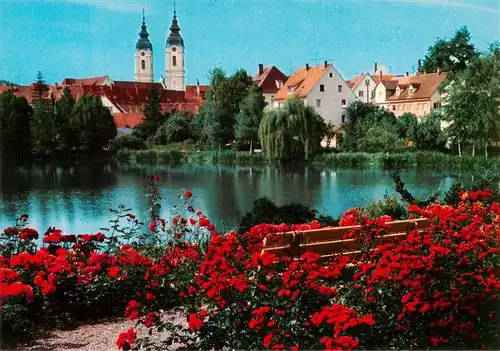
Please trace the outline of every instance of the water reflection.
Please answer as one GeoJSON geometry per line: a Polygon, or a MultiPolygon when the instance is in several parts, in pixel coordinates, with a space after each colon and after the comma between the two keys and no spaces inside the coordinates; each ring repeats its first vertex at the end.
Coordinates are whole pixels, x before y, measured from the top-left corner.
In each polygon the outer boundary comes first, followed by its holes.
{"type": "MultiPolygon", "coordinates": [[[[123,204],[131,208],[139,216],[146,218],[148,204],[145,195],[145,179],[153,175],[159,175],[162,199],[161,215],[167,218],[172,215],[172,206],[179,203],[179,196],[183,189],[191,189],[195,195],[195,207],[205,212],[220,229],[228,230],[234,228],[245,213],[251,210],[252,203],[260,197],[266,196],[280,205],[293,202],[309,205],[321,212],[325,210],[330,215],[337,216],[348,208],[366,205],[372,201],[380,199],[386,194],[394,195],[393,184],[388,171],[378,170],[344,170],[318,169],[311,167],[290,168],[189,165],[178,167],[147,166],[137,167],[118,165],[83,166],[66,168],[46,166],[25,167],[10,165],[0,165],[0,203],[2,210],[0,214],[0,225],[5,226],[12,224],[14,218],[24,212],[29,213],[32,220],[32,225],[41,230],[53,225],[72,232],[90,232],[107,225],[111,217],[108,209],[123,204]]],[[[452,184],[452,178],[415,172],[403,172],[402,177],[410,191],[420,196],[438,188],[446,189],[452,184]]]]}

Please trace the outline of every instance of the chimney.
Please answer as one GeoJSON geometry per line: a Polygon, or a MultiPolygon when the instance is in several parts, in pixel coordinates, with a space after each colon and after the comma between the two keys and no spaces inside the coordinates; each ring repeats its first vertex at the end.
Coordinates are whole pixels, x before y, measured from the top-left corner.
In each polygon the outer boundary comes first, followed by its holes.
{"type": "Polygon", "coordinates": [[[418,59],[417,66],[417,73],[419,73],[419,75],[422,71],[421,63],[421,59],[418,59]]]}
{"type": "Polygon", "coordinates": [[[374,67],[374,74],[378,73],[377,72],[378,66],[377,62],[375,62],[374,67]]]}
{"type": "Polygon", "coordinates": [[[409,76],[409,72],[406,72],[406,76],[409,76]]]}
{"type": "Polygon", "coordinates": [[[326,59],[324,62],[324,68],[326,69],[328,66],[328,62],[326,59]]]}
{"type": "Polygon", "coordinates": [[[310,68],[309,64],[307,62],[306,64],[305,68],[306,66],[306,70],[307,72],[310,68]]]}
{"type": "Polygon", "coordinates": [[[260,75],[262,75],[263,71],[263,64],[259,64],[258,67],[259,76],[260,75]]]}
{"type": "Polygon", "coordinates": [[[197,95],[200,96],[200,86],[198,78],[197,81],[197,95]]]}
{"type": "Polygon", "coordinates": [[[383,77],[382,72],[381,70],[379,74],[380,78],[380,82],[382,79],[382,75],[383,77]]]}

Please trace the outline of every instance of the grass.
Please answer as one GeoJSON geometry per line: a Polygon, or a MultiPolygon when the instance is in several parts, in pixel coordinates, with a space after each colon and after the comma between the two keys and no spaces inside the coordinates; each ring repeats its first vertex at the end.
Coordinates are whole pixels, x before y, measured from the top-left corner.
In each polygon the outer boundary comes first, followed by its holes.
{"type": "MultiPolygon", "coordinates": [[[[430,170],[428,171],[480,172],[484,169],[500,173],[500,157],[493,157],[486,159],[480,156],[460,156],[435,152],[395,153],[374,153],[354,152],[352,153],[324,153],[316,155],[312,161],[313,165],[319,167],[356,169],[371,168],[394,169],[400,170],[409,169],[430,170]]],[[[193,148],[164,147],[160,149],[138,150],[121,150],[117,152],[116,157],[119,161],[126,163],[139,164],[178,165],[186,163],[234,165],[268,165],[273,163],[260,153],[253,153],[225,150],[197,151],[193,148]]]]}

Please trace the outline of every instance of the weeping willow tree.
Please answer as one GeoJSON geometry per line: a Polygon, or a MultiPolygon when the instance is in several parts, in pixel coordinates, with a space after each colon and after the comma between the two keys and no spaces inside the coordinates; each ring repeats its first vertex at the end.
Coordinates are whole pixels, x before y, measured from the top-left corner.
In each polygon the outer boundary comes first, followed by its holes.
{"type": "Polygon", "coordinates": [[[259,126],[259,138],[265,155],[270,158],[279,159],[304,158],[306,161],[312,153],[319,149],[321,140],[325,133],[326,129],[326,125],[322,117],[317,114],[312,107],[303,105],[305,104],[299,99],[291,99],[286,101],[285,105],[281,108],[268,111],[264,116],[259,126]]]}

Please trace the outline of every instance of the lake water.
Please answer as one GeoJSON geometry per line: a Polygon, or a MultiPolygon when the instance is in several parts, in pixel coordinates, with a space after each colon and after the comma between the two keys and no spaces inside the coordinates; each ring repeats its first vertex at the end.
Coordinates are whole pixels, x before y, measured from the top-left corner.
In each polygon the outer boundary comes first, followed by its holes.
{"type": "MultiPolygon", "coordinates": [[[[136,168],[115,165],[81,166],[65,168],[49,166],[33,166],[29,168],[11,165],[0,164],[0,222],[1,228],[14,224],[14,218],[24,212],[30,214],[30,224],[41,232],[51,226],[63,229],[67,233],[83,233],[96,232],[99,228],[107,225],[112,216],[108,210],[122,204],[130,207],[135,214],[145,221],[148,205],[145,195],[145,181],[148,176],[158,175],[161,192],[163,198],[161,212],[162,218],[171,218],[172,206],[180,203],[179,196],[184,188],[193,191],[195,207],[207,214],[219,231],[235,228],[244,214],[251,210],[253,201],[265,195],[279,205],[292,202],[305,204],[335,217],[349,208],[366,205],[375,200],[382,199],[385,193],[392,195],[396,192],[389,171],[375,169],[365,170],[323,170],[310,167],[290,170],[267,167],[231,167],[187,164],[180,167],[159,167],[151,166],[136,168]]],[[[410,191],[417,195],[424,195],[436,189],[446,190],[453,182],[453,178],[414,172],[401,172],[402,178],[410,191]]]]}

